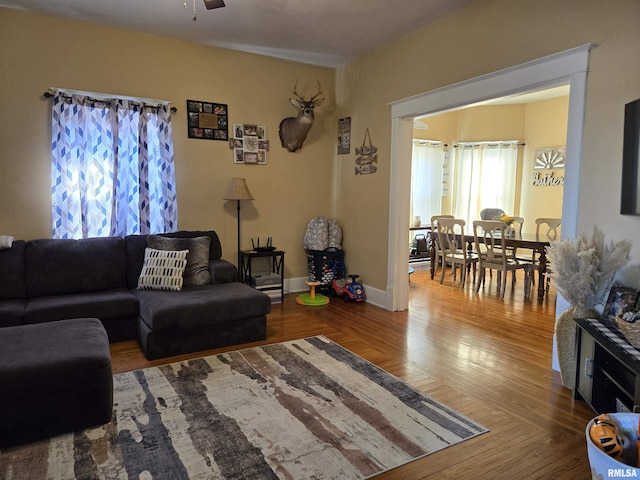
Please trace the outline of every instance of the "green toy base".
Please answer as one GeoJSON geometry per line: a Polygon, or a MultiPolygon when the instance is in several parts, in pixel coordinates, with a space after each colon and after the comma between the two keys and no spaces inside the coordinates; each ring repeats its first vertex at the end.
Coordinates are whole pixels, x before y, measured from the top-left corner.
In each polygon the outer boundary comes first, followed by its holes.
{"type": "Polygon", "coordinates": [[[304,293],[299,295],[296,299],[296,301],[298,304],[310,306],[318,306],[327,304],[331,301],[327,296],[320,294],[316,294],[314,298],[308,293],[304,293]]]}

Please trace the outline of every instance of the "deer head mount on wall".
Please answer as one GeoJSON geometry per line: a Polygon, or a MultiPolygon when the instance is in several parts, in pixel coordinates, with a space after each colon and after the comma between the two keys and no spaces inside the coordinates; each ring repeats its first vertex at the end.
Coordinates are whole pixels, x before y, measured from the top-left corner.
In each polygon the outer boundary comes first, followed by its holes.
{"type": "Polygon", "coordinates": [[[317,93],[306,100],[297,93],[297,80],[293,90],[294,97],[289,99],[292,105],[299,109],[298,117],[289,117],[282,120],[279,127],[279,133],[282,145],[285,148],[290,152],[294,152],[301,148],[314,121],[314,108],[318,106],[324,101],[323,97],[317,98],[323,93],[319,80],[317,83],[317,93]]]}

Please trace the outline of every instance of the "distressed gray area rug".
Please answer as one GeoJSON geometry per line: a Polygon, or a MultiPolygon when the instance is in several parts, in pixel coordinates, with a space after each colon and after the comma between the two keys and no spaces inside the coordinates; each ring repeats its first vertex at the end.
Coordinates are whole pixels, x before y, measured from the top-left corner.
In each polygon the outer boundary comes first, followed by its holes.
{"type": "Polygon", "coordinates": [[[247,349],[121,374],[114,375],[114,412],[111,424],[0,452],[0,478],[13,479],[267,479],[364,479],[486,432],[484,427],[421,394],[396,378],[324,337],[306,339],[247,349]]]}

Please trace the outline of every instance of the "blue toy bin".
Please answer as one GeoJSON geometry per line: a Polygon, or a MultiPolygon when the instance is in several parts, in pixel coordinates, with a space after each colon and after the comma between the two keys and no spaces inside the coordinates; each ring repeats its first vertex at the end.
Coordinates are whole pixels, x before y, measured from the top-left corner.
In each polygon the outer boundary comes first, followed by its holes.
{"type": "MultiPolygon", "coordinates": [[[[586,437],[588,457],[591,468],[592,480],[600,480],[618,478],[640,478],[640,469],[616,460],[612,458],[597,447],[593,442],[590,437],[589,431],[595,420],[595,418],[588,423],[585,431],[586,437]]],[[[622,430],[619,433],[624,442],[625,455],[628,449],[631,454],[637,456],[638,449],[637,445],[640,414],[630,413],[608,413],[607,415],[616,421],[622,430]]]]}

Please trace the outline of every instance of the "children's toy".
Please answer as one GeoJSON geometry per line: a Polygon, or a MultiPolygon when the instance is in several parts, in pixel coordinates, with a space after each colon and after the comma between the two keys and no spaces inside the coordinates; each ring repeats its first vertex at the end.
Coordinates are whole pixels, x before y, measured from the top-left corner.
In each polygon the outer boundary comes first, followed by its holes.
{"type": "Polygon", "coordinates": [[[609,456],[619,461],[623,461],[623,453],[624,445],[617,426],[614,420],[605,414],[600,414],[594,421],[589,430],[589,435],[594,444],[609,456]]]}
{"type": "Polygon", "coordinates": [[[343,262],[336,261],[334,264],[334,277],[332,281],[332,287],[334,294],[341,296],[346,300],[351,300],[357,302],[362,302],[366,300],[366,297],[364,287],[361,283],[356,281],[359,275],[348,275],[351,280],[349,283],[346,279],[346,267],[343,262]]]}
{"type": "Polygon", "coordinates": [[[320,294],[316,294],[315,289],[316,286],[320,285],[320,281],[306,281],[305,283],[310,286],[310,292],[301,294],[295,299],[298,304],[309,306],[318,306],[327,304],[331,301],[327,296],[320,294]]]}

